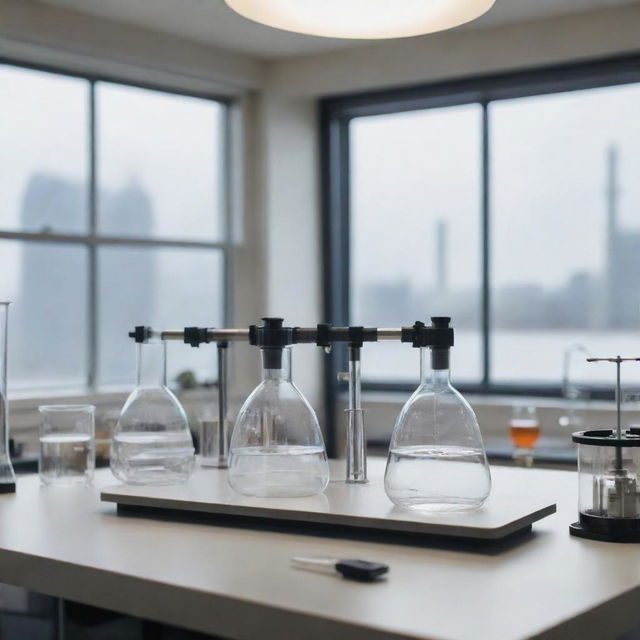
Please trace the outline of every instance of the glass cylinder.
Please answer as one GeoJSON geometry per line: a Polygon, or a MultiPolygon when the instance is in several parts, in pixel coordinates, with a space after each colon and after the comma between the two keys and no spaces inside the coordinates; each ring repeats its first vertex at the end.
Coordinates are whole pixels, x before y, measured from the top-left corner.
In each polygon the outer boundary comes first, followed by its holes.
{"type": "Polygon", "coordinates": [[[392,435],[385,477],[385,491],[394,504],[407,509],[430,511],[447,511],[473,508],[482,505],[488,496],[491,488],[490,472],[477,420],[472,408],[450,382],[448,349],[432,349],[420,348],[421,384],[404,406],[398,418],[392,435]]]}
{"type": "Polygon", "coordinates": [[[261,349],[263,362],[262,381],[250,395],[242,406],[233,430],[230,448],[229,483],[237,492],[250,496],[283,497],[299,497],[319,494],[326,488],[329,478],[328,464],[323,440],[316,414],[306,399],[292,381],[291,372],[291,347],[269,348],[265,347],[261,349]]]}
{"type": "Polygon", "coordinates": [[[194,470],[195,451],[185,411],[175,396],[166,385],[166,343],[162,341],[150,341],[137,344],[137,385],[126,401],[114,431],[111,460],[111,470],[118,479],[129,484],[171,484],[185,482],[194,470]]]}
{"type": "Polygon", "coordinates": [[[40,446],[39,471],[41,482],[47,485],[91,484],[93,480],[95,461],[95,436],[94,417],[95,407],[91,405],[45,405],[38,407],[42,417],[39,441],[40,446]]]}
{"type": "Polygon", "coordinates": [[[8,320],[9,302],[0,302],[0,493],[15,492],[15,474],[10,460],[9,441],[9,418],[7,388],[8,330],[8,320]]]}
{"type": "Polygon", "coordinates": [[[631,442],[637,446],[613,446],[617,439],[613,437],[612,432],[607,430],[593,430],[586,432],[582,432],[580,436],[583,440],[590,437],[595,440],[593,445],[579,440],[578,447],[579,498],[579,510],[581,514],[593,517],[626,518],[640,518],[640,497],[638,493],[638,472],[640,468],[640,438],[634,438],[631,442]],[[612,446],[599,444],[595,438],[609,438],[612,446]]]}

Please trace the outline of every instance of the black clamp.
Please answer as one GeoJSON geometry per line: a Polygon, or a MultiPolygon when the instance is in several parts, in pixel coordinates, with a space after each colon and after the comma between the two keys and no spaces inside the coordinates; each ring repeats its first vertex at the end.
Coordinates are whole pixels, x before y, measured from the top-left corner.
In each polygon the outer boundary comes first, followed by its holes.
{"type": "Polygon", "coordinates": [[[451,318],[447,317],[431,317],[432,326],[426,326],[422,321],[416,321],[412,327],[403,327],[401,334],[401,342],[411,342],[413,347],[418,348],[428,347],[434,349],[450,349],[454,344],[454,329],[449,326],[451,318]]]}
{"type": "Polygon", "coordinates": [[[133,338],[136,343],[146,343],[151,336],[152,332],[151,327],[141,326],[136,326],[133,332],[129,332],[129,337],[133,338]]]}
{"type": "Polygon", "coordinates": [[[418,348],[428,345],[424,344],[426,340],[425,329],[426,327],[424,323],[420,321],[416,321],[412,327],[402,327],[401,332],[401,342],[407,343],[411,343],[413,347],[418,348]]]}
{"type": "Polygon", "coordinates": [[[322,347],[326,348],[330,348],[332,344],[330,336],[331,328],[331,324],[326,323],[322,323],[317,325],[316,345],[322,347]]]}
{"type": "Polygon", "coordinates": [[[431,317],[432,326],[425,329],[427,345],[433,349],[448,349],[454,346],[454,329],[449,326],[451,321],[451,317],[431,317]]]}
{"type": "Polygon", "coordinates": [[[351,347],[358,348],[362,347],[365,339],[365,331],[364,327],[360,326],[348,327],[347,335],[350,348],[351,347]]]}
{"type": "Polygon", "coordinates": [[[270,348],[281,348],[293,343],[293,329],[290,327],[283,327],[283,318],[265,317],[262,319],[265,325],[261,326],[252,325],[249,329],[249,339],[251,345],[270,348]]]}
{"type": "Polygon", "coordinates": [[[280,369],[282,366],[282,352],[283,348],[293,343],[293,329],[290,327],[283,327],[283,318],[263,317],[264,326],[258,326],[252,325],[249,330],[249,334],[250,344],[263,348],[263,364],[266,369],[280,369]]]}
{"type": "Polygon", "coordinates": [[[210,342],[209,333],[207,328],[189,327],[184,327],[184,343],[192,346],[190,347],[199,347],[200,344],[210,342]]]}

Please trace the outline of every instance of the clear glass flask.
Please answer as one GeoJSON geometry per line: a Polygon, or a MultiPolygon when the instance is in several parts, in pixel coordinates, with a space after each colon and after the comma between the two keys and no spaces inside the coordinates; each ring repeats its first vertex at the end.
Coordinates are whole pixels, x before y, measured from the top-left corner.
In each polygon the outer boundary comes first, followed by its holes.
{"type": "Polygon", "coordinates": [[[172,484],[186,481],[193,471],[195,459],[193,441],[183,407],[166,385],[166,342],[154,340],[137,344],[137,386],[126,401],[114,431],[111,458],[111,470],[118,479],[129,484],[172,484]]]}
{"type": "Polygon", "coordinates": [[[298,497],[315,495],[323,492],[329,481],[329,470],[324,443],[316,414],[306,399],[292,381],[291,372],[291,347],[261,349],[263,364],[262,381],[250,395],[242,406],[232,433],[230,449],[229,482],[233,489],[244,495],[266,497],[298,497]]]}
{"type": "Polygon", "coordinates": [[[491,484],[490,471],[477,420],[472,408],[450,382],[448,350],[432,349],[420,348],[421,380],[419,386],[404,406],[398,418],[392,435],[385,476],[385,491],[393,503],[403,508],[421,511],[453,511],[478,507],[483,504],[490,492],[491,484]],[[429,361],[430,357],[434,361],[431,367],[429,361]]]}
{"type": "Polygon", "coordinates": [[[0,494],[15,492],[15,474],[10,460],[9,441],[9,417],[7,391],[8,321],[9,302],[0,302],[0,494]]]}

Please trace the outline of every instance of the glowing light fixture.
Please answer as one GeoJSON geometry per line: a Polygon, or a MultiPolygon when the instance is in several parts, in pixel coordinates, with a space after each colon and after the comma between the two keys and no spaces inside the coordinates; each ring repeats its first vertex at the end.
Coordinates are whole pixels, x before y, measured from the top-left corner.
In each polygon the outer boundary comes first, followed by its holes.
{"type": "Polygon", "coordinates": [[[328,37],[359,39],[379,39],[415,36],[445,30],[473,20],[487,12],[496,0],[225,0],[227,5],[245,18],[276,28],[304,34],[328,37]]]}

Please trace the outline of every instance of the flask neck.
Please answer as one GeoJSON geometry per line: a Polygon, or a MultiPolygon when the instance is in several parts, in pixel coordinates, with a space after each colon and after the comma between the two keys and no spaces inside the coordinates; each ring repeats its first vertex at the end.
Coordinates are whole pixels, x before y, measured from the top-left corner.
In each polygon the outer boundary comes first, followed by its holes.
{"type": "Polygon", "coordinates": [[[420,348],[420,385],[428,385],[432,388],[442,388],[450,386],[449,349],[440,349],[420,348]]]}
{"type": "Polygon", "coordinates": [[[266,347],[261,349],[262,361],[263,366],[262,375],[262,380],[276,380],[292,382],[291,371],[291,347],[275,348],[270,348],[266,347]]]}
{"type": "Polygon", "coordinates": [[[137,385],[145,387],[166,386],[166,344],[163,340],[158,342],[140,343],[137,346],[137,385]]]}

